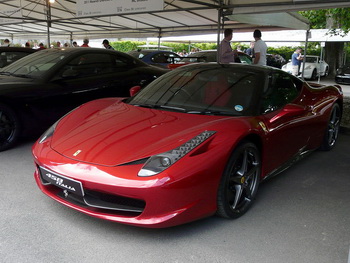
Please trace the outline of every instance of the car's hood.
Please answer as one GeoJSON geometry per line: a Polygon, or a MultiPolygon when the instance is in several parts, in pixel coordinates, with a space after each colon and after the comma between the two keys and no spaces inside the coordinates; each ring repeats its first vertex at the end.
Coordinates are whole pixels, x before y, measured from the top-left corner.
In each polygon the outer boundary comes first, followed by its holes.
{"type": "MultiPolygon", "coordinates": [[[[121,102],[108,105],[103,108],[97,104],[103,104],[107,100],[99,100],[84,106],[62,119],[57,126],[51,142],[51,147],[59,153],[67,157],[78,161],[110,166],[127,163],[145,158],[174,149],[206,130],[224,129],[226,126],[221,124],[227,120],[240,119],[240,118],[231,117],[196,115],[158,110],[129,105],[121,102]]],[[[242,128],[238,123],[237,128],[242,128]]]]}

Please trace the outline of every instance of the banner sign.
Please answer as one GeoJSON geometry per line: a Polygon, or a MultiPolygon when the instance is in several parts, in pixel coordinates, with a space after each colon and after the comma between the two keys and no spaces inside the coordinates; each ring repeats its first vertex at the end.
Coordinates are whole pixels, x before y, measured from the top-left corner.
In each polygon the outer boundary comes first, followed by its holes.
{"type": "Polygon", "coordinates": [[[76,11],[76,15],[79,17],[93,16],[106,15],[115,15],[129,13],[143,12],[163,10],[164,6],[164,0],[77,0],[76,3],[77,10],[76,11]]]}
{"type": "Polygon", "coordinates": [[[19,22],[19,20],[17,19],[12,19],[15,18],[22,18],[22,13],[20,8],[16,8],[18,9],[5,10],[1,10],[0,13],[0,24],[9,24],[19,22]]]}

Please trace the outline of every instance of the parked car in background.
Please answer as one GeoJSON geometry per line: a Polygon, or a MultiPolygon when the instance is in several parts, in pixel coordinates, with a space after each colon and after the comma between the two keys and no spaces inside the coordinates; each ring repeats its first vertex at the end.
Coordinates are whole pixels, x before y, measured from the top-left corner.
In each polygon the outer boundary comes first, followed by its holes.
{"type": "MultiPolygon", "coordinates": [[[[304,78],[314,80],[319,76],[328,76],[329,72],[329,66],[325,61],[321,60],[319,56],[307,55],[305,60],[304,78]]],[[[292,73],[292,63],[290,60],[287,64],[282,67],[282,71],[283,70],[287,72],[292,73]]],[[[303,66],[302,62],[299,71],[300,75],[302,72],[303,66]]]]}
{"type": "Polygon", "coordinates": [[[45,129],[63,115],[81,104],[94,99],[106,97],[124,97],[129,96],[129,89],[136,85],[144,86],[169,70],[166,70],[151,66],[125,53],[99,48],[66,48],[62,49],[45,49],[25,57],[0,70],[0,151],[12,147],[21,135],[33,131],[37,131],[41,128],[45,129]]]}
{"type": "Polygon", "coordinates": [[[323,86],[315,83],[311,84],[278,69],[270,67],[260,67],[239,63],[224,64],[212,63],[195,63],[169,72],[151,83],[135,96],[128,99],[114,98],[96,100],[83,105],[57,122],[37,140],[33,148],[36,167],[35,180],[42,192],[62,204],[91,216],[120,223],[146,227],[168,227],[185,223],[216,214],[222,217],[232,219],[240,217],[250,209],[255,200],[260,182],[280,173],[308,153],[316,149],[331,150],[337,141],[342,113],[343,97],[340,86],[323,86]]]}
{"type": "Polygon", "coordinates": [[[267,65],[270,66],[275,67],[281,69],[283,65],[287,63],[285,59],[281,55],[277,54],[268,54],[266,55],[267,65]]]}
{"type": "Polygon", "coordinates": [[[166,68],[169,63],[173,63],[176,61],[180,61],[181,57],[177,54],[173,52],[169,51],[161,50],[143,49],[145,50],[137,50],[126,52],[130,55],[141,60],[146,63],[155,66],[166,68]]]}
{"type": "Polygon", "coordinates": [[[335,82],[339,84],[350,84],[350,64],[347,64],[342,66],[338,69],[337,69],[335,78],[335,82]]]}
{"type": "Polygon", "coordinates": [[[24,48],[20,47],[0,47],[0,68],[2,68],[20,59],[21,58],[38,51],[37,49],[24,48]]]}
{"type": "MultiPolygon", "coordinates": [[[[217,50],[207,50],[203,51],[200,51],[193,53],[186,57],[184,57],[178,62],[172,63],[168,65],[169,70],[170,69],[174,69],[178,67],[192,63],[209,62],[217,62],[217,50]]],[[[252,62],[252,58],[248,55],[243,52],[238,52],[238,58],[236,62],[241,63],[247,64],[251,64],[252,62]]]]}

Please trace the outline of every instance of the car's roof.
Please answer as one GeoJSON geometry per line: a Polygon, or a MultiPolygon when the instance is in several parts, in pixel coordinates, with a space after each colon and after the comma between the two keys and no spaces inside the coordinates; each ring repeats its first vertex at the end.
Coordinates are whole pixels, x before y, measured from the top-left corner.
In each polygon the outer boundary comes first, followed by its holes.
{"type": "Polygon", "coordinates": [[[107,49],[101,48],[80,47],[79,47],[70,47],[66,48],[56,48],[44,49],[41,51],[52,52],[58,52],[73,53],[81,53],[97,51],[99,52],[103,52],[108,53],[106,52],[112,53],[114,52],[126,54],[124,53],[119,51],[107,49]]]}
{"type": "Polygon", "coordinates": [[[163,53],[173,53],[177,54],[174,52],[165,50],[149,49],[144,49],[142,50],[135,50],[127,52],[129,53],[145,53],[143,54],[148,53],[146,54],[153,53],[158,53],[156,52],[163,53]]]}
{"type": "MultiPolygon", "coordinates": [[[[197,54],[212,53],[217,53],[217,50],[200,50],[202,51],[198,51],[190,54],[189,56],[194,55],[192,54],[197,54]]],[[[241,51],[238,51],[238,54],[247,54],[241,51]]]]}
{"type": "Polygon", "coordinates": [[[20,52],[33,53],[39,50],[35,49],[34,49],[22,47],[8,47],[2,46],[4,47],[0,47],[0,52],[20,52]]]}
{"type": "Polygon", "coordinates": [[[180,67],[177,70],[193,68],[194,69],[201,69],[230,68],[240,68],[248,71],[257,72],[267,73],[273,71],[271,70],[280,71],[282,70],[276,68],[265,66],[252,65],[243,63],[228,63],[230,64],[225,63],[225,64],[214,62],[205,62],[203,63],[191,63],[182,67],[180,67]]]}

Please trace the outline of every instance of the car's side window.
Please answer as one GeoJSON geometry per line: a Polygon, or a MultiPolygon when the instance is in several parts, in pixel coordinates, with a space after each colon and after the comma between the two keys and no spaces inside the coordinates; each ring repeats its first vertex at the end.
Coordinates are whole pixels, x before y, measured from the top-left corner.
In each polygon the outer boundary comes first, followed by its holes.
{"type": "Polygon", "coordinates": [[[79,56],[72,60],[64,66],[61,72],[61,77],[83,77],[95,75],[99,75],[107,73],[113,72],[113,65],[111,57],[109,54],[91,53],[93,54],[84,54],[79,56]]]}
{"type": "Polygon", "coordinates": [[[165,53],[159,53],[155,55],[150,59],[155,63],[168,63],[168,55],[165,53]]]}
{"type": "Polygon", "coordinates": [[[301,87],[302,83],[294,78],[290,75],[283,72],[274,72],[269,77],[269,81],[268,86],[263,96],[262,107],[263,114],[264,113],[270,112],[281,108],[287,104],[292,102],[299,94],[301,87]]]}
{"type": "Polygon", "coordinates": [[[3,67],[4,67],[21,58],[29,54],[30,53],[23,52],[19,52],[13,51],[15,52],[1,52],[0,57],[0,68],[3,67]]]}

